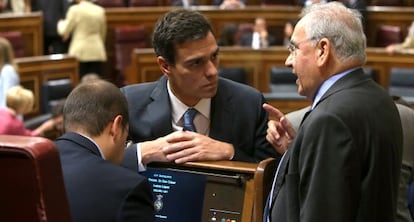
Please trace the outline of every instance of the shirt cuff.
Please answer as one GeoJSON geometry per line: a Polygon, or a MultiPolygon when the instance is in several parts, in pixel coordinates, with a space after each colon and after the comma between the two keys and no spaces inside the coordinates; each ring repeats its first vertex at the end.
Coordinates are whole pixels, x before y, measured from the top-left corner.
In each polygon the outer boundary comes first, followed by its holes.
{"type": "Polygon", "coordinates": [[[141,146],[141,143],[137,143],[137,154],[138,166],[138,170],[139,172],[146,171],[146,167],[142,162],[141,146]]]}

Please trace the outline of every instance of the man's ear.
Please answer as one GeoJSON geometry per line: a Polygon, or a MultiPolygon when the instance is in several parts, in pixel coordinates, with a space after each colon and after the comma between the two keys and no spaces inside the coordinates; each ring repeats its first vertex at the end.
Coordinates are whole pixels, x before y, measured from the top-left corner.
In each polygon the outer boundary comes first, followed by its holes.
{"type": "Polygon", "coordinates": [[[322,38],[318,43],[317,48],[317,52],[318,60],[317,58],[318,64],[319,66],[323,65],[327,63],[331,48],[330,43],[330,41],[326,38],[322,38]]]}
{"type": "Polygon", "coordinates": [[[158,56],[157,58],[157,62],[163,74],[168,76],[170,73],[170,66],[168,62],[161,56],[158,56]]]}
{"type": "Polygon", "coordinates": [[[115,138],[121,135],[122,135],[122,129],[123,131],[122,123],[123,117],[121,115],[117,115],[114,119],[111,125],[110,130],[110,134],[115,138]]]}

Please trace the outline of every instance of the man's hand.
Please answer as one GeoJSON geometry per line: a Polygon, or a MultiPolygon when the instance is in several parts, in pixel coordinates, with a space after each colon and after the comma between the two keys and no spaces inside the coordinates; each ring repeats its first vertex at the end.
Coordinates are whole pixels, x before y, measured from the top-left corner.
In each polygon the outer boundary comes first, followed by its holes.
{"type": "Polygon", "coordinates": [[[288,119],[284,115],[281,111],[268,104],[263,104],[263,108],[268,112],[271,120],[269,120],[268,125],[267,134],[266,138],[272,145],[278,153],[283,154],[287,150],[289,145],[293,139],[296,135],[296,131],[293,127],[288,119]]]}
{"type": "Polygon", "coordinates": [[[193,161],[201,161],[224,160],[230,160],[234,155],[234,149],[232,145],[227,143],[215,140],[207,136],[193,132],[185,131],[176,131],[166,136],[165,139],[169,145],[163,147],[163,151],[169,161],[173,161],[176,163],[183,163],[193,161]]]}
{"type": "Polygon", "coordinates": [[[169,146],[169,144],[166,140],[165,137],[161,137],[157,139],[152,141],[148,141],[141,143],[141,148],[142,162],[145,166],[146,165],[151,162],[169,162],[169,161],[163,151],[163,148],[169,146]]]}

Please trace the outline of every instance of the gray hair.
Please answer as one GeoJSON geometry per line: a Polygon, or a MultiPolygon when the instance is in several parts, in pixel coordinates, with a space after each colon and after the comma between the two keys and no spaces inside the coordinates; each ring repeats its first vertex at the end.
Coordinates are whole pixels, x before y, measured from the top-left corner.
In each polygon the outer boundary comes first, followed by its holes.
{"type": "Polygon", "coordinates": [[[330,40],[337,54],[339,60],[343,62],[359,60],[364,64],[366,61],[366,38],[362,23],[362,16],[360,12],[356,10],[348,8],[341,3],[334,1],[334,2],[314,4],[304,8],[301,15],[305,29],[305,32],[308,38],[316,41],[325,38],[330,40]]]}

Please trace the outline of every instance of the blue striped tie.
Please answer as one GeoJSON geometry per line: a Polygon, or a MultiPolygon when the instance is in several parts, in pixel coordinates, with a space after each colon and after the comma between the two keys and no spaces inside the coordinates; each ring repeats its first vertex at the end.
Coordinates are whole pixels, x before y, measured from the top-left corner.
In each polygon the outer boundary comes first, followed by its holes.
{"type": "Polygon", "coordinates": [[[197,112],[197,110],[193,108],[189,108],[184,114],[183,121],[183,130],[186,131],[191,131],[196,132],[196,129],[193,122],[195,116],[197,112]]]}

